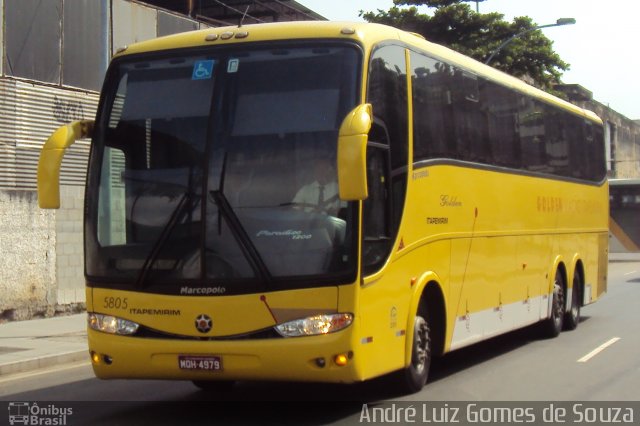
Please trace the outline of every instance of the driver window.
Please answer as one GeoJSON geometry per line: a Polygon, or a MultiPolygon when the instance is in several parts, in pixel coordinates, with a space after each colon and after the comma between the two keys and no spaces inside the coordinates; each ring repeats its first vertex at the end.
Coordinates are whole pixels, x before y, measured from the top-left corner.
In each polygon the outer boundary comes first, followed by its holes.
{"type": "Polygon", "coordinates": [[[374,272],[381,267],[387,257],[391,241],[389,227],[389,180],[388,176],[389,164],[389,154],[388,139],[385,128],[379,123],[374,123],[369,135],[370,142],[367,151],[367,173],[368,197],[363,203],[363,231],[364,235],[363,248],[363,267],[366,274],[374,272]]]}
{"type": "Polygon", "coordinates": [[[372,274],[381,267],[391,253],[393,241],[398,233],[406,194],[408,154],[408,106],[406,52],[403,46],[387,45],[375,49],[371,59],[368,83],[367,100],[372,106],[374,117],[374,124],[369,134],[369,142],[367,156],[367,173],[369,197],[363,204],[363,224],[364,230],[363,253],[363,273],[372,274]]]}

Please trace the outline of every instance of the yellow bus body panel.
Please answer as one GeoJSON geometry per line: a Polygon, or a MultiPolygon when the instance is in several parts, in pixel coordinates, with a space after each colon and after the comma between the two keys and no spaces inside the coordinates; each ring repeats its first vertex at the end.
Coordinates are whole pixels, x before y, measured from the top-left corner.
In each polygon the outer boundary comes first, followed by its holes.
{"type": "Polygon", "coordinates": [[[445,302],[445,352],[548,318],[555,271],[561,263],[566,270],[566,285],[571,290],[577,266],[582,265],[587,292],[584,303],[592,303],[606,290],[607,258],[607,209],[602,205],[607,196],[607,185],[587,185],[452,165],[433,165],[414,169],[409,188],[401,226],[392,256],[380,273],[366,278],[359,297],[360,331],[361,350],[365,377],[373,377],[409,364],[412,319],[424,286],[432,282],[441,288],[445,302]]]}

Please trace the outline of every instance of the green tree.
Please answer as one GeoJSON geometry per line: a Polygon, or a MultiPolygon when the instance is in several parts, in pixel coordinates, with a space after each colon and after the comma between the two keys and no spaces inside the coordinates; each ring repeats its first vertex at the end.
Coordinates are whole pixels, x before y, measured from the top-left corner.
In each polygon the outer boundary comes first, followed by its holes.
{"type": "MultiPolygon", "coordinates": [[[[394,6],[387,11],[378,9],[377,12],[360,12],[361,16],[368,21],[392,26],[423,35],[428,40],[448,47],[483,62],[505,41],[515,35],[533,29],[538,25],[528,17],[517,17],[511,22],[504,20],[504,15],[497,13],[478,13],[469,5],[476,0],[394,0],[394,6]],[[434,10],[429,14],[420,13],[416,6],[426,6],[434,10]],[[397,6],[412,6],[401,8],[397,6]]],[[[519,78],[522,78],[545,90],[552,90],[554,84],[559,83],[562,72],[570,68],[552,48],[552,42],[540,30],[534,30],[514,39],[496,54],[492,59],[490,65],[519,78]]]]}

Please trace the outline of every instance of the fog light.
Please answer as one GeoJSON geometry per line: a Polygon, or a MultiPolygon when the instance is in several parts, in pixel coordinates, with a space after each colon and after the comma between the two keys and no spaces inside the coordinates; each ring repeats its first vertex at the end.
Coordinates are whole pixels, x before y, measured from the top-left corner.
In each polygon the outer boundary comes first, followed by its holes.
{"type": "Polygon", "coordinates": [[[105,364],[110,365],[112,364],[112,358],[108,355],[103,355],[103,360],[105,364]]]}
{"type": "Polygon", "coordinates": [[[315,361],[316,365],[321,368],[324,368],[326,364],[326,362],[324,358],[317,358],[315,361]]]}
{"type": "Polygon", "coordinates": [[[344,366],[347,364],[348,360],[348,356],[344,354],[339,354],[334,357],[334,361],[336,365],[340,366],[344,366]]]}
{"type": "Polygon", "coordinates": [[[90,354],[91,356],[92,362],[95,364],[99,364],[100,362],[100,355],[97,353],[92,351],[90,354]]]}

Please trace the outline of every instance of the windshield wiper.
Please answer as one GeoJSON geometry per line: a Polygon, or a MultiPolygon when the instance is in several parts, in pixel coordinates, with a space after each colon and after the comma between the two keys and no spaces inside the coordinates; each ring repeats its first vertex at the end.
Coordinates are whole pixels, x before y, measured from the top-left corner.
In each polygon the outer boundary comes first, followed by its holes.
{"type": "Polygon", "coordinates": [[[191,196],[189,192],[185,192],[181,197],[176,207],[173,211],[167,223],[162,230],[159,237],[154,244],[142,267],[137,280],[136,286],[140,288],[144,287],[144,283],[148,274],[169,237],[172,231],[183,215],[187,211],[187,207],[191,204],[191,196]]]}
{"type": "MultiPolygon", "coordinates": [[[[219,217],[220,222],[220,215],[225,219],[232,233],[239,245],[243,253],[253,269],[268,286],[273,280],[273,279],[258,250],[253,243],[250,237],[246,232],[239,219],[224,194],[224,187],[226,172],[228,154],[225,152],[222,163],[220,182],[218,190],[213,190],[209,191],[220,212],[219,217]]],[[[217,227],[221,228],[221,222],[217,227]]]]}
{"type": "Polygon", "coordinates": [[[259,252],[246,232],[236,214],[221,190],[209,191],[221,214],[225,219],[232,233],[239,244],[242,251],[245,255],[252,267],[259,275],[266,284],[272,283],[272,277],[259,252]]]}

